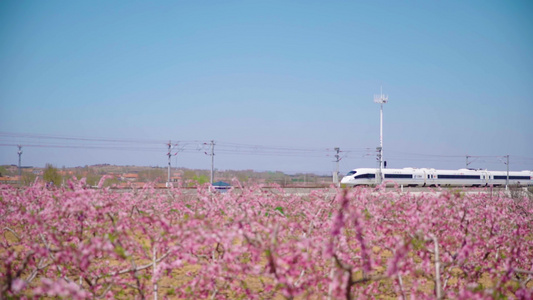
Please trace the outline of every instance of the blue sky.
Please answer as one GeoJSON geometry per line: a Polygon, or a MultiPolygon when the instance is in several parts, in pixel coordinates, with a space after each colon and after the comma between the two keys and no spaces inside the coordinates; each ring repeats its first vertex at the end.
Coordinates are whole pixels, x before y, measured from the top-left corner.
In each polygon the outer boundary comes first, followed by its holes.
{"type": "Polygon", "coordinates": [[[382,86],[389,99],[384,111],[384,153],[390,167],[430,167],[452,169],[464,167],[466,154],[474,156],[471,167],[505,170],[500,156],[511,154],[511,170],[533,169],[533,2],[529,1],[1,1],[0,6],[0,121],[0,164],[17,164],[16,144],[23,144],[23,165],[81,166],[99,163],[165,166],[167,161],[164,141],[181,141],[182,150],[171,163],[176,167],[210,168],[210,158],[206,156],[204,142],[215,139],[216,167],[220,169],[246,169],[328,173],[334,170],[333,147],[340,147],[342,152],[341,170],[377,166],[373,150],[379,143],[379,105],[372,101],[382,86]],[[110,139],[121,145],[126,140],[136,140],[130,148],[113,149],[102,143],[110,139]],[[264,147],[282,147],[268,156],[250,150],[264,147]],[[156,141],[151,151],[140,151],[149,141],[156,141]],[[316,151],[313,156],[297,149],[316,151]]]}

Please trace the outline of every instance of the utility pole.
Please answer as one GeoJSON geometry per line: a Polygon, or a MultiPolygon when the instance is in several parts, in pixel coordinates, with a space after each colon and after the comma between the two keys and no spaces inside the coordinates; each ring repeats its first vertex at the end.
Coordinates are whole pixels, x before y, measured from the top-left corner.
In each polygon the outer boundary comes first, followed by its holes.
{"type": "Polygon", "coordinates": [[[376,149],[378,150],[379,168],[379,172],[377,180],[378,185],[382,182],[383,177],[382,172],[382,168],[384,167],[383,162],[383,104],[387,103],[388,101],[388,97],[387,95],[383,95],[382,91],[382,87],[379,95],[374,95],[374,102],[380,104],[380,146],[376,149]]]}
{"type": "Polygon", "coordinates": [[[170,187],[171,185],[171,151],[171,140],[169,140],[168,147],[168,172],[167,185],[165,186],[170,187]]]}
{"type": "Polygon", "coordinates": [[[211,154],[210,154],[212,159],[211,166],[211,175],[210,182],[211,180],[211,185],[213,185],[214,179],[214,150],[215,144],[214,140],[211,140],[211,154]]]}
{"type": "Polygon", "coordinates": [[[22,182],[21,173],[21,156],[23,152],[22,150],[22,146],[20,145],[18,145],[18,152],[17,150],[18,158],[18,172],[19,180],[19,184],[20,186],[22,182]]]}
{"type": "Polygon", "coordinates": [[[338,176],[339,172],[339,168],[340,154],[339,156],[340,149],[339,147],[335,147],[334,149],[336,152],[335,159],[336,157],[335,163],[336,161],[336,170],[334,174],[333,175],[333,183],[337,184],[337,185],[339,184],[339,180],[338,176]]]}
{"type": "Polygon", "coordinates": [[[506,186],[506,190],[508,190],[509,180],[509,155],[506,155],[506,159],[507,171],[506,186]]]}
{"type": "Polygon", "coordinates": [[[468,162],[470,156],[468,155],[466,155],[466,164],[465,168],[469,169],[468,168],[469,164],[469,160],[468,162]]]}

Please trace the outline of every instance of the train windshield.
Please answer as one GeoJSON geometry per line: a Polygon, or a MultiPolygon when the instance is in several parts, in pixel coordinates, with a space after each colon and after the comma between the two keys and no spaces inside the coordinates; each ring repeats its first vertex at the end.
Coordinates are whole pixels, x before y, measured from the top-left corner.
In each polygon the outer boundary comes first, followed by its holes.
{"type": "Polygon", "coordinates": [[[352,171],[348,172],[346,176],[350,176],[356,174],[356,171],[352,171]]]}

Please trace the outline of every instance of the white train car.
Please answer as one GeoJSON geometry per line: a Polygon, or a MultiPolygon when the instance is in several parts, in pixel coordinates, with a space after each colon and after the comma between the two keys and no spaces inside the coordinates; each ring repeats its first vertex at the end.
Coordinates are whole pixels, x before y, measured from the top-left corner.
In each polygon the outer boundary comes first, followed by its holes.
{"type": "MultiPolygon", "coordinates": [[[[533,186],[533,171],[511,171],[508,175],[506,171],[495,171],[464,169],[454,170],[441,170],[421,168],[405,168],[403,169],[382,169],[383,181],[388,186],[396,185],[428,187],[433,186],[504,186],[509,179],[509,185],[520,186],[533,186]]],[[[359,168],[351,171],[341,180],[341,183],[347,186],[366,185],[376,185],[379,181],[379,169],[373,168],[359,168]]]]}

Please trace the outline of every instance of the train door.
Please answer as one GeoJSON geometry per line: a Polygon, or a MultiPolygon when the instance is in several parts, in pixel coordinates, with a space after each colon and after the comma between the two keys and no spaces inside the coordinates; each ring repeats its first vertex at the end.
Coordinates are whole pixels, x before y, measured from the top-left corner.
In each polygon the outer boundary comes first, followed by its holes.
{"type": "Polygon", "coordinates": [[[482,175],[482,186],[489,186],[490,182],[490,173],[486,171],[483,171],[481,177],[482,175]]]}
{"type": "Polygon", "coordinates": [[[413,175],[413,184],[408,185],[411,186],[424,186],[425,184],[426,176],[424,171],[420,170],[414,170],[413,175]]]}
{"type": "Polygon", "coordinates": [[[489,172],[487,172],[487,186],[492,186],[494,183],[494,175],[489,172]]]}
{"type": "Polygon", "coordinates": [[[427,176],[426,182],[426,186],[432,187],[436,186],[436,174],[435,169],[430,169],[426,171],[427,176]]]}

